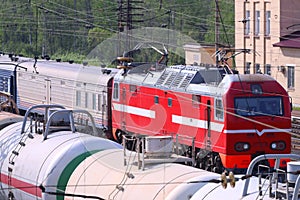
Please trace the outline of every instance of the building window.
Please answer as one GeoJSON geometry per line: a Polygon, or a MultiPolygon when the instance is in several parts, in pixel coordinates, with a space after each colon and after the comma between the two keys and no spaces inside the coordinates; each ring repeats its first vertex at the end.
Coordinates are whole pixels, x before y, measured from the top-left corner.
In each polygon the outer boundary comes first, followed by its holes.
{"type": "Polygon", "coordinates": [[[261,73],[260,66],[260,64],[255,64],[255,68],[254,71],[257,75],[257,73],[261,73]]]}
{"type": "Polygon", "coordinates": [[[196,63],[194,62],[199,63],[200,61],[200,54],[193,54],[193,62],[196,63]]]}
{"type": "Polygon", "coordinates": [[[255,11],[255,36],[259,36],[260,32],[260,11],[255,11]]]}
{"type": "Polygon", "coordinates": [[[271,65],[270,64],[266,64],[264,69],[264,73],[270,75],[271,75],[271,65]]]}
{"type": "Polygon", "coordinates": [[[113,94],[113,99],[115,100],[119,100],[119,83],[114,83],[113,94]]]}
{"type": "Polygon", "coordinates": [[[246,62],[246,64],[244,74],[250,74],[250,70],[251,62],[246,62]]]}
{"type": "Polygon", "coordinates": [[[270,23],[271,11],[266,11],[266,17],[265,15],[266,20],[265,25],[265,36],[270,36],[270,23]]]}
{"type": "Polygon", "coordinates": [[[293,66],[288,66],[288,78],[287,76],[288,82],[288,89],[294,89],[295,79],[294,80],[295,76],[295,67],[293,66]]]}
{"type": "Polygon", "coordinates": [[[248,10],[246,10],[245,17],[245,35],[249,35],[250,33],[250,11],[248,10]]]}

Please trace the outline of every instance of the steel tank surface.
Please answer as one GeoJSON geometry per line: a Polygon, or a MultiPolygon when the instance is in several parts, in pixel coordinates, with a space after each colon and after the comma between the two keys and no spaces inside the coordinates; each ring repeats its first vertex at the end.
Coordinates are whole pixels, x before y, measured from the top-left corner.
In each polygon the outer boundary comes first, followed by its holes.
{"type": "MultiPolygon", "coordinates": [[[[122,146],[111,141],[85,134],[68,131],[59,131],[49,134],[45,141],[43,134],[30,134],[27,132],[21,134],[22,121],[6,127],[0,131],[0,142],[1,146],[0,159],[1,179],[0,188],[0,199],[6,199],[10,196],[16,199],[30,200],[43,199],[57,199],[56,195],[48,194],[52,192],[63,191],[73,170],[85,159],[93,154],[106,149],[118,149],[122,146]],[[41,187],[46,187],[48,193],[43,192],[41,187]]],[[[29,125],[25,130],[30,130],[29,125]]]]}

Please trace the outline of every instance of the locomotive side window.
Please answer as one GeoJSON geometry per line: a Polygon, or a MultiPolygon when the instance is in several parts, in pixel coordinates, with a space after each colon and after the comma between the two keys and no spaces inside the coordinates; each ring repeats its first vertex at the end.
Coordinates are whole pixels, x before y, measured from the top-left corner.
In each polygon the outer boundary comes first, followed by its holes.
{"type": "Polygon", "coordinates": [[[221,121],[225,120],[224,119],[224,113],[223,108],[222,99],[215,99],[215,119],[221,121]]]}
{"type": "Polygon", "coordinates": [[[282,116],[283,114],[283,104],[282,97],[274,96],[276,97],[239,97],[234,99],[235,110],[236,114],[243,116],[252,116],[271,115],[282,116]]]}
{"type": "Polygon", "coordinates": [[[119,99],[119,83],[114,83],[113,94],[113,99],[118,101],[119,99]]]}
{"type": "Polygon", "coordinates": [[[158,96],[154,96],[154,102],[155,104],[159,104],[159,97],[158,96]]]}
{"type": "Polygon", "coordinates": [[[130,92],[137,92],[137,86],[135,85],[130,85],[130,92]]]}
{"type": "Polygon", "coordinates": [[[193,107],[198,107],[200,105],[201,101],[201,96],[199,95],[194,95],[193,93],[192,98],[192,103],[193,107]]]}
{"type": "Polygon", "coordinates": [[[168,107],[172,107],[172,98],[168,98],[168,107]]]}

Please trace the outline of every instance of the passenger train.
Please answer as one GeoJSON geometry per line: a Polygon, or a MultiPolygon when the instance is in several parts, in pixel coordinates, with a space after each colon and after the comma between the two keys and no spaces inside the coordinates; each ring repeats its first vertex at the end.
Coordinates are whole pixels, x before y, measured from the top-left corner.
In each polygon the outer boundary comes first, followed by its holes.
{"type": "Polygon", "coordinates": [[[256,157],[251,163],[246,174],[235,176],[232,172],[219,174],[176,163],[179,158],[165,153],[169,151],[169,142],[161,142],[170,136],[153,137],[158,139],[154,141],[152,136],[147,136],[146,143],[149,152],[131,151],[126,149],[116,142],[95,136],[92,128],[86,134],[81,131],[90,128],[76,119],[84,114],[93,126],[95,124],[91,114],[83,110],[71,110],[59,105],[52,105],[43,104],[30,107],[22,118],[18,115],[7,114],[2,111],[0,117],[0,141],[1,145],[0,160],[0,198],[12,200],[74,200],[85,199],[114,200],[133,200],[137,199],[152,200],[190,200],[229,199],[233,200],[242,199],[298,199],[298,193],[300,186],[299,170],[300,166],[300,156],[291,154],[272,155],[268,154],[256,157]],[[264,159],[275,159],[275,169],[260,165],[259,176],[252,172],[257,162],[264,159]],[[279,163],[282,158],[292,159],[288,164],[288,172],[279,169],[279,163]],[[285,175],[284,180],[279,181],[279,176],[285,175]]]}
{"type": "MultiPolygon", "coordinates": [[[[250,162],[258,155],[269,154],[287,154],[291,152],[291,104],[288,94],[280,84],[270,76],[263,74],[237,74],[227,66],[195,66],[179,65],[166,67],[158,64],[134,64],[130,58],[119,57],[119,69],[104,68],[56,61],[44,59],[33,59],[4,55],[0,56],[0,89],[4,92],[10,93],[14,98],[19,109],[24,111],[35,104],[59,104],[69,109],[83,109],[88,111],[95,117],[96,127],[104,130],[107,138],[121,142],[124,137],[163,136],[171,136],[177,145],[178,154],[183,154],[192,158],[191,164],[209,171],[222,172],[224,168],[237,172],[245,171],[250,162]]],[[[281,166],[286,166],[286,161],[282,161],[281,166]]],[[[272,159],[268,164],[273,165],[272,159]]]]}

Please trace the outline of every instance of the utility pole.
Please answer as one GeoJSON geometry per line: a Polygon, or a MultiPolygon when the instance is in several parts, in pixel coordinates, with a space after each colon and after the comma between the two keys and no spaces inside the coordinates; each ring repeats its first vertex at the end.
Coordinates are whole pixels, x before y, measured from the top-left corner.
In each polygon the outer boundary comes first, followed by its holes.
{"type": "MultiPolygon", "coordinates": [[[[219,49],[219,9],[218,0],[215,0],[215,51],[216,53],[219,49]]],[[[216,56],[216,66],[218,66],[218,56],[216,56]]]]}
{"type": "MultiPolygon", "coordinates": [[[[136,10],[140,10],[144,9],[144,8],[132,5],[135,4],[142,4],[145,2],[141,0],[118,0],[118,22],[119,32],[126,32],[125,49],[129,50],[132,48],[131,45],[131,39],[132,33],[131,35],[131,30],[134,29],[133,23],[140,23],[145,21],[141,19],[144,15],[141,13],[133,12],[136,10]],[[134,19],[138,15],[140,19],[134,19]]],[[[120,52],[121,48],[121,38],[119,38],[119,42],[118,55],[119,55],[123,52],[120,52]]]]}

